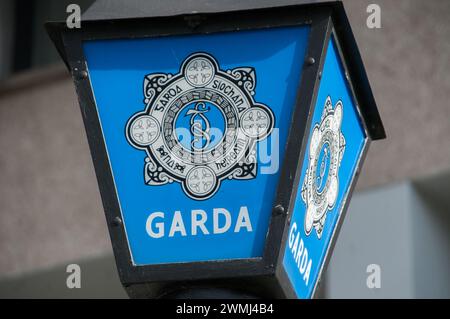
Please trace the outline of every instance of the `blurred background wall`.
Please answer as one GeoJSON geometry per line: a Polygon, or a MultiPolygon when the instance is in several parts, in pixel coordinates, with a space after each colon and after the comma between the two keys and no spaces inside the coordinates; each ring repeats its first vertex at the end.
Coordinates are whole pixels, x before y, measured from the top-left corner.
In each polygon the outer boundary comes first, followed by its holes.
{"type": "MultiPolygon", "coordinates": [[[[321,289],[321,297],[391,298],[450,297],[450,147],[450,0],[423,1],[419,0],[345,0],[344,4],[360,48],[388,136],[387,140],[373,143],[371,147],[321,289]],[[367,7],[370,3],[380,4],[382,29],[370,29],[366,27],[367,7]],[[381,270],[381,288],[367,288],[367,267],[371,264],[379,265],[381,270]]],[[[0,297],[126,297],[118,280],[103,211],[73,84],[44,30],[43,23],[48,20],[65,20],[68,3],[79,3],[83,11],[94,1],[76,0],[1,0],[0,5],[0,281],[0,297]],[[69,290],[66,286],[66,266],[72,263],[80,264],[82,269],[82,288],[69,290]]]]}

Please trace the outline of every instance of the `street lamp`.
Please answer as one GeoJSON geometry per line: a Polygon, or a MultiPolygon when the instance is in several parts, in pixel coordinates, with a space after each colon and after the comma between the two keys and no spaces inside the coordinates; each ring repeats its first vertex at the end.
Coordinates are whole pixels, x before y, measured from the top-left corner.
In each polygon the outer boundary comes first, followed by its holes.
{"type": "Polygon", "coordinates": [[[194,296],[245,296],[291,298],[312,298],[334,243],[370,141],[386,138],[356,43],[341,2],[291,1],[272,3],[268,1],[103,1],[99,0],[83,15],[80,29],[70,29],[62,22],[49,22],[46,28],[73,76],[100,189],[120,279],[131,297],[194,296]]]}

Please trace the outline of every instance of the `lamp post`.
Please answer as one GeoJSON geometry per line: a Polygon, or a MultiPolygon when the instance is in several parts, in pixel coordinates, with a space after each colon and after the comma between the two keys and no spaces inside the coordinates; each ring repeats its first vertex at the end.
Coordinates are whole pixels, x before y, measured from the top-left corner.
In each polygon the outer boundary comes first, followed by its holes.
{"type": "Polygon", "coordinates": [[[63,22],[50,22],[45,26],[73,76],[100,189],[120,279],[131,297],[246,297],[307,298],[313,297],[335,241],[370,142],[386,137],[358,50],[341,2],[292,1],[272,3],[265,1],[105,1],[99,0],[83,15],[81,29],[68,29],[63,22]]]}

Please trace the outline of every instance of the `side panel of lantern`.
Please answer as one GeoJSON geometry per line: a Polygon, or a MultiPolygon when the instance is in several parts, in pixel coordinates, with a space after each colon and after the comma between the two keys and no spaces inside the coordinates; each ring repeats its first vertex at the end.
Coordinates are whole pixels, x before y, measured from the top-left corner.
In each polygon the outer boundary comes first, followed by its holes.
{"type": "Polygon", "coordinates": [[[119,200],[133,264],[139,265],[262,257],[263,251],[289,127],[295,102],[309,34],[309,26],[304,26],[200,35],[118,40],[86,41],[84,47],[97,109],[119,200]]]}
{"type": "Polygon", "coordinates": [[[323,71],[302,166],[301,174],[284,254],[283,265],[292,286],[298,298],[311,298],[314,292],[330,247],[336,228],[341,221],[341,216],[360,160],[367,142],[367,137],[364,129],[349,86],[335,40],[332,36],[328,45],[323,71]]]}

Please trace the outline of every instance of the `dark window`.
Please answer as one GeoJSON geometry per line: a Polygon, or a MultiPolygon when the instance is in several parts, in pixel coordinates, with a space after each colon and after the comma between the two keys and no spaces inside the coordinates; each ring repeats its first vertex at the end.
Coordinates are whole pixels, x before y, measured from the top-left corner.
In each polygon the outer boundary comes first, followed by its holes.
{"type": "Polygon", "coordinates": [[[95,0],[0,0],[0,80],[3,80],[15,73],[49,65],[61,61],[58,54],[45,31],[44,24],[47,21],[66,20],[67,16],[66,9],[69,4],[79,4],[83,13],[95,0]]]}

